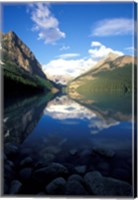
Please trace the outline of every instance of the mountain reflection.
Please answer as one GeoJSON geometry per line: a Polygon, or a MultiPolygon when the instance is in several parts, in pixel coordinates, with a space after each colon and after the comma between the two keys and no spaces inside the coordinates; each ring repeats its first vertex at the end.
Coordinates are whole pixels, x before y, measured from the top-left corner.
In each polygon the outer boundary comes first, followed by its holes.
{"type": "MultiPolygon", "coordinates": [[[[112,126],[115,126],[119,124],[123,121],[131,121],[131,115],[129,111],[128,112],[129,107],[125,100],[124,102],[127,104],[124,104],[123,109],[120,106],[120,110],[114,108],[113,104],[107,98],[106,104],[108,108],[103,104],[97,104],[91,100],[87,99],[82,101],[77,102],[71,99],[66,95],[58,96],[53,99],[53,94],[48,94],[46,95],[38,95],[31,98],[23,99],[18,101],[16,98],[15,102],[6,107],[4,111],[4,117],[3,121],[4,127],[4,142],[10,142],[18,144],[22,143],[33,130],[38,123],[42,116],[48,116],[54,120],[59,120],[61,125],[77,125],[77,123],[79,127],[80,120],[86,122],[88,127],[91,134],[96,134],[103,130],[108,128],[112,126]],[[112,107],[108,106],[112,104],[112,107]]],[[[119,108],[119,101],[116,100],[116,104],[117,104],[119,108]]],[[[115,98],[114,101],[115,103],[115,98]]]]}
{"type": "Polygon", "coordinates": [[[7,106],[6,107],[4,111],[4,117],[3,121],[4,127],[4,140],[5,142],[9,142],[19,144],[23,142],[25,138],[29,135],[38,122],[38,121],[43,113],[43,111],[48,101],[52,98],[51,94],[49,95],[40,95],[34,96],[30,98],[25,98],[21,100],[15,99],[14,103],[7,106]]]}
{"type": "Polygon", "coordinates": [[[73,118],[85,119],[85,118],[90,120],[96,116],[95,113],[76,102],[70,99],[66,96],[60,96],[62,97],[57,97],[53,100],[48,103],[47,106],[44,111],[44,114],[46,114],[52,117],[53,118],[62,120],[63,119],[75,119],[73,118]]]}
{"type": "Polygon", "coordinates": [[[101,106],[100,109],[97,107],[92,103],[90,104],[91,101],[87,99],[86,101],[81,102],[77,102],[71,99],[64,95],[64,96],[57,97],[53,100],[48,103],[46,109],[45,107],[44,114],[45,114],[53,118],[54,119],[61,120],[65,125],[65,123],[70,124],[75,123],[73,120],[71,121],[68,120],[75,119],[87,120],[88,122],[88,126],[91,130],[91,134],[95,134],[99,132],[104,129],[117,125],[122,121],[127,121],[131,120],[131,115],[127,113],[126,115],[127,105],[126,106],[125,114],[122,111],[116,110],[116,113],[114,109],[112,112],[112,107],[107,110],[104,109],[103,110],[101,106]]]}

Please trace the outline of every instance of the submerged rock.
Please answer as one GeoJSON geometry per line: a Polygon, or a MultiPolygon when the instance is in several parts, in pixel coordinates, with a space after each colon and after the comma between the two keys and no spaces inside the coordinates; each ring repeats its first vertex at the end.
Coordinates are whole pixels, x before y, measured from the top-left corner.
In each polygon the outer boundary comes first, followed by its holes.
{"type": "Polygon", "coordinates": [[[105,162],[100,162],[97,166],[99,170],[108,171],[110,170],[110,166],[109,163],[105,162]]]}
{"type": "Polygon", "coordinates": [[[3,157],[5,162],[7,159],[7,157],[4,153],[4,155],[3,157]]]}
{"type": "Polygon", "coordinates": [[[15,173],[11,166],[7,164],[5,164],[4,167],[4,178],[9,181],[10,180],[12,180],[14,178],[15,174],[15,173]]]}
{"type": "Polygon", "coordinates": [[[47,167],[49,164],[50,163],[43,161],[45,160],[40,160],[34,164],[34,169],[36,170],[47,167]]]}
{"type": "Polygon", "coordinates": [[[86,165],[82,165],[75,167],[76,172],[80,173],[81,174],[85,173],[86,171],[86,165]]]}
{"type": "Polygon", "coordinates": [[[63,165],[58,163],[53,162],[55,163],[51,163],[49,166],[41,168],[35,171],[33,176],[35,180],[37,180],[41,182],[47,182],[47,181],[57,177],[66,175],[68,172],[67,168],[63,165]]]}
{"type": "Polygon", "coordinates": [[[19,175],[21,179],[26,181],[27,180],[31,178],[32,172],[32,168],[27,167],[29,168],[24,168],[19,171],[19,175]]]}
{"type": "Polygon", "coordinates": [[[74,174],[70,176],[69,175],[68,181],[74,181],[74,180],[79,182],[82,183],[84,182],[83,178],[79,175],[78,174],[74,174]]]}
{"type": "Polygon", "coordinates": [[[4,185],[3,183],[2,190],[3,194],[9,194],[9,184],[5,179],[4,181],[4,185]]]}
{"type": "Polygon", "coordinates": [[[12,169],[14,167],[14,163],[10,160],[6,160],[5,164],[9,165],[12,169]]]}
{"type": "Polygon", "coordinates": [[[51,153],[47,153],[43,155],[43,161],[49,163],[53,161],[55,157],[56,156],[51,153]]]}
{"type": "Polygon", "coordinates": [[[9,193],[12,194],[16,194],[20,191],[22,184],[21,182],[17,180],[13,180],[11,183],[11,185],[9,193]]]}
{"type": "Polygon", "coordinates": [[[93,150],[94,152],[102,156],[104,156],[110,158],[114,157],[115,156],[115,152],[113,150],[104,148],[96,147],[94,147],[93,150]]]}
{"type": "Polygon", "coordinates": [[[65,193],[67,195],[87,195],[88,194],[84,187],[79,181],[75,180],[72,179],[72,180],[67,181],[65,193]]]}
{"type": "Polygon", "coordinates": [[[71,155],[75,155],[77,153],[77,149],[72,149],[69,151],[71,155]]]}
{"type": "Polygon", "coordinates": [[[8,144],[5,144],[4,151],[6,155],[7,156],[11,156],[17,154],[18,151],[18,147],[15,145],[10,143],[6,143],[8,144]]]}
{"type": "Polygon", "coordinates": [[[21,148],[20,151],[20,155],[23,156],[27,156],[31,155],[32,151],[31,148],[21,148]]]}
{"type": "Polygon", "coordinates": [[[21,161],[20,164],[21,167],[27,166],[31,165],[33,161],[31,157],[27,157],[21,161]]]}
{"type": "Polygon", "coordinates": [[[64,178],[60,177],[57,178],[52,181],[46,186],[46,190],[48,194],[64,194],[65,186],[66,182],[64,178]]]}
{"type": "Polygon", "coordinates": [[[107,177],[103,177],[98,171],[94,171],[92,172],[88,172],[84,177],[85,183],[87,186],[89,190],[90,194],[98,195],[115,196],[131,196],[132,194],[132,189],[131,185],[123,181],[118,180],[113,178],[107,177]]]}
{"type": "Polygon", "coordinates": [[[48,153],[52,154],[56,154],[60,152],[60,148],[57,146],[50,146],[43,148],[43,149],[41,153],[42,154],[46,153],[47,154],[48,153]]]}
{"type": "Polygon", "coordinates": [[[129,178],[131,179],[131,171],[125,170],[127,169],[125,169],[118,168],[116,169],[112,172],[112,174],[115,178],[125,180],[129,178]]]}
{"type": "Polygon", "coordinates": [[[67,142],[67,140],[69,139],[65,138],[59,142],[58,146],[62,146],[63,144],[67,142]]]}

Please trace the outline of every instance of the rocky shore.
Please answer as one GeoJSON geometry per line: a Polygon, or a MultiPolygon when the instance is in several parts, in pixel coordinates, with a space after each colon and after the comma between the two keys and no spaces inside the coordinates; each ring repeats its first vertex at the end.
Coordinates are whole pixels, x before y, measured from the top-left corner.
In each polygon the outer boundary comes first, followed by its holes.
{"type": "MultiPolygon", "coordinates": [[[[128,176],[126,169],[127,167],[123,169],[117,168],[116,165],[112,173],[113,173],[114,177],[110,176],[111,167],[110,162],[115,156],[115,152],[105,149],[96,148],[94,147],[91,152],[87,149],[82,152],[79,152],[79,157],[82,159],[86,158],[88,155],[91,156],[91,165],[86,165],[81,163],[74,165],[63,163],[57,162],[55,158],[57,151],[56,146],[54,150],[54,148],[47,147],[49,151],[44,154],[46,159],[42,160],[42,159],[36,161],[32,155],[29,149],[22,149],[21,147],[14,144],[7,143],[4,148],[3,163],[4,172],[3,195],[20,195],[27,195],[25,196],[32,195],[39,196],[58,195],[63,196],[67,195],[78,196],[88,195],[97,196],[132,196],[132,189],[131,184],[127,181],[122,178],[128,176]],[[103,162],[97,162],[100,164],[94,165],[95,161],[101,158],[105,158],[100,160],[103,162]],[[109,162],[106,161],[109,160],[109,162]]],[[[77,159],[78,153],[77,149],[70,149],[69,155],[70,161],[77,159]]]]}

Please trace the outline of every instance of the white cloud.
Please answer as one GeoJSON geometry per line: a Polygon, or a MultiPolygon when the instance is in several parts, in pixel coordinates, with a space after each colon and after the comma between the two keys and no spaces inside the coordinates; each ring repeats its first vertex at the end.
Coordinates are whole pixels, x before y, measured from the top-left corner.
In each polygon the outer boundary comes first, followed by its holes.
{"type": "Polygon", "coordinates": [[[97,22],[92,32],[92,35],[97,36],[108,36],[112,35],[112,36],[116,35],[120,35],[131,34],[134,32],[134,21],[132,19],[122,18],[115,18],[113,19],[108,19],[102,20],[97,22]]]}
{"type": "Polygon", "coordinates": [[[92,47],[96,47],[101,46],[101,43],[97,41],[92,41],[91,44],[92,47]]]}
{"type": "Polygon", "coordinates": [[[73,78],[74,78],[87,71],[93,67],[96,63],[93,59],[89,58],[90,59],[72,59],[68,60],[59,58],[51,61],[48,64],[44,65],[43,64],[43,69],[46,74],[48,78],[52,80],[53,78],[56,79],[56,77],[60,77],[60,83],[62,83],[66,84],[67,82],[73,78]]]}
{"type": "Polygon", "coordinates": [[[62,54],[56,57],[63,59],[65,59],[77,57],[81,55],[77,53],[70,53],[66,54],[62,54]]]}
{"type": "Polygon", "coordinates": [[[60,51],[64,51],[70,49],[70,46],[67,46],[63,45],[60,49],[60,51]]]}
{"type": "Polygon", "coordinates": [[[60,30],[59,25],[58,19],[52,14],[50,10],[49,5],[48,3],[37,3],[35,4],[31,4],[30,6],[31,14],[31,18],[34,23],[34,25],[32,29],[33,31],[37,31],[38,33],[38,39],[43,39],[46,44],[50,43],[53,44],[58,40],[62,38],[65,38],[65,33],[60,30]]]}
{"type": "Polygon", "coordinates": [[[91,46],[94,47],[94,48],[89,49],[88,52],[94,60],[98,60],[103,58],[105,57],[110,53],[119,54],[120,56],[123,55],[123,52],[111,49],[112,48],[107,47],[104,45],[98,42],[94,42],[94,44],[92,41],[91,46]]]}
{"type": "Polygon", "coordinates": [[[80,54],[76,53],[62,54],[60,55],[55,59],[51,61],[47,64],[42,66],[44,71],[49,79],[57,82],[63,84],[67,84],[68,81],[74,78],[75,78],[81,74],[82,74],[93,68],[97,62],[99,60],[107,56],[108,56],[109,53],[115,53],[113,54],[123,55],[123,53],[119,51],[111,49],[111,48],[105,46],[99,42],[97,41],[93,41],[91,44],[92,47],[88,51],[89,54],[88,57],[78,59],[77,56],[80,56],[80,54]],[[75,59],[74,59],[75,57],[77,58],[75,59]]]}
{"type": "Polygon", "coordinates": [[[133,50],[134,52],[134,47],[130,46],[131,47],[126,47],[125,50],[132,51],[133,50]]]}

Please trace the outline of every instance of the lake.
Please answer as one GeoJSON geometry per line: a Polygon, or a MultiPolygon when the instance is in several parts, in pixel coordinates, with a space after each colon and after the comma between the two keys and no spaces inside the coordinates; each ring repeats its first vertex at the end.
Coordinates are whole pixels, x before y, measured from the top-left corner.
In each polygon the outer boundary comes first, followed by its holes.
{"type": "MultiPolygon", "coordinates": [[[[51,93],[46,95],[39,95],[28,98],[19,99],[17,98],[6,103],[5,102],[4,117],[4,151],[6,156],[4,165],[5,183],[4,189],[6,194],[10,193],[9,188],[9,183],[15,179],[19,180],[22,184],[18,193],[21,194],[41,194],[39,195],[53,194],[100,195],[100,192],[96,193],[96,189],[93,193],[85,184],[81,184],[85,191],[81,193],[78,185],[78,191],[70,192],[66,193],[63,189],[52,193],[48,192],[48,188],[44,193],[44,188],[53,179],[61,176],[68,181],[68,177],[74,174],[84,177],[89,172],[98,172],[104,177],[110,177],[111,184],[114,180],[121,181],[116,184],[124,184],[122,187],[122,191],[118,193],[116,190],[107,195],[120,195],[124,196],[131,195],[128,188],[127,193],[125,186],[132,185],[132,128],[131,95],[112,94],[105,97],[98,95],[90,99],[76,100],[71,99],[68,95],[62,94],[58,96],[53,96],[51,93]],[[41,169],[47,168],[53,163],[57,163],[63,166],[60,172],[54,176],[54,170],[52,176],[44,173],[44,177],[41,169]],[[6,168],[8,161],[13,165],[10,170],[6,168]],[[61,173],[64,166],[68,172],[66,173],[61,173]],[[30,158],[30,162],[24,161],[28,157],[30,158]]],[[[61,166],[55,171],[57,172],[61,166]]]]}

